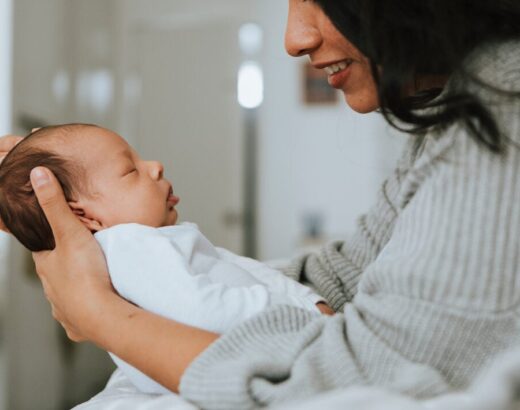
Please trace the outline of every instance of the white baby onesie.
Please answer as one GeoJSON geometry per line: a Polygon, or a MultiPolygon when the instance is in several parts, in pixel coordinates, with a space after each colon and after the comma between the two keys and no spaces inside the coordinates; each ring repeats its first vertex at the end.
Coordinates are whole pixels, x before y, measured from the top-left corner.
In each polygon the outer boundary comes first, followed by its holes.
{"type": "MultiPolygon", "coordinates": [[[[218,333],[222,333],[271,306],[282,304],[295,306],[319,312],[315,304],[324,300],[308,288],[286,277],[281,273],[255,260],[236,255],[224,249],[213,246],[194,223],[184,223],[173,226],[156,228],[135,224],[118,225],[96,233],[95,237],[103,250],[113,285],[121,296],[146,310],[179,322],[218,333]]],[[[170,391],[111,353],[115,362],[140,390],[149,393],[166,393],[170,391]]]]}

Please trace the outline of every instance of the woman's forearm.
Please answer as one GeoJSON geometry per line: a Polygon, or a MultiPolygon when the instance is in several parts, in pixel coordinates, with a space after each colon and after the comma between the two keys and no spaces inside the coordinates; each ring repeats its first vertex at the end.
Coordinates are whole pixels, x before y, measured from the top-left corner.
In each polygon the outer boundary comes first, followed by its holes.
{"type": "Polygon", "coordinates": [[[103,313],[96,322],[91,331],[91,339],[101,348],[115,354],[120,358],[138,369],[170,390],[177,392],[180,380],[185,370],[195,358],[220,336],[217,334],[172,321],[146,311],[114,295],[108,297],[103,306],[103,313]]]}

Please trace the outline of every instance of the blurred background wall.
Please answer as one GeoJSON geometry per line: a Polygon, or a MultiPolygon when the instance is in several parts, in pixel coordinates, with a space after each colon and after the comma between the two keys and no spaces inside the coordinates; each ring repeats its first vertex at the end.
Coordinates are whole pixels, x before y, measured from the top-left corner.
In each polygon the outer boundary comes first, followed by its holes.
{"type": "MultiPolygon", "coordinates": [[[[306,247],[351,235],[357,217],[373,203],[379,184],[392,167],[401,148],[403,137],[391,131],[378,114],[362,115],[351,113],[338,95],[335,102],[314,105],[304,102],[304,59],[290,59],[283,50],[283,34],[288,2],[275,0],[0,0],[0,88],[0,131],[27,134],[32,127],[55,123],[82,122],[96,123],[116,130],[135,146],[145,158],[161,160],[180,200],[180,218],[195,222],[215,244],[264,259],[287,258],[306,247]],[[254,109],[241,106],[237,99],[240,67],[261,69],[263,81],[260,85],[257,76],[244,77],[245,94],[252,93],[254,109]],[[257,24],[245,39],[239,40],[240,31],[248,22],[257,24]],[[243,41],[255,43],[249,49],[243,41]]],[[[90,397],[102,388],[113,367],[107,355],[89,344],[71,345],[53,319],[35,275],[30,255],[4,235],[0,239],[1,328],[0,361],[0,405],[7,409],[66,409],[90,397]]]]}

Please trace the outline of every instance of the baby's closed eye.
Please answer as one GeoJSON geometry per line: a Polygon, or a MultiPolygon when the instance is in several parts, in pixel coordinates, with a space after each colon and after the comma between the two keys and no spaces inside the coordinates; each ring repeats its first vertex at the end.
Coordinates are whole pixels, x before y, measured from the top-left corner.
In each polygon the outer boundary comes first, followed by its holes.
{"type": "Polygon", "coordinates": [[[130,175],[137,172],[137,168],[134,168],[130,170],[125,172],[123,175],[123,177],[130,175]]]}

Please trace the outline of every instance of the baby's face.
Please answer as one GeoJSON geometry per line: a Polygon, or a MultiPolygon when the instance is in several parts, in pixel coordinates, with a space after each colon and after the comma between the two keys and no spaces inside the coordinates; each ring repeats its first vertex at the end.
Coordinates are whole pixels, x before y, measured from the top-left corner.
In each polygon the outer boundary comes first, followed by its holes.
{"type": "Polygon", "coordinates": [[[173,193],[172,184],[163,177],[163,166],[159,162],[142,160],[123,138],[107,129],[90,127],[82,131],[83,135],[77,138],[75,142],[70,145],[71,155],[85,168],[87,176],[86,188],[90,195],[81,195],[76,203],[69,203],[83,222],[94,232],[122,223],[136,223],[156,227],[174,225],[177,220],[177,212],[175,208],[179,200],[173,193]]]}

